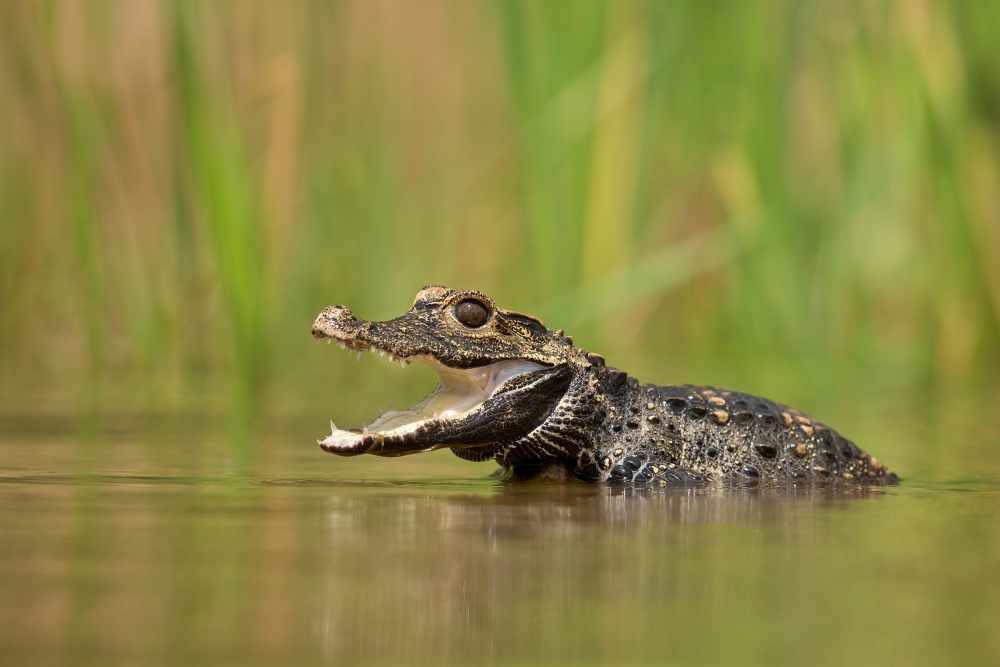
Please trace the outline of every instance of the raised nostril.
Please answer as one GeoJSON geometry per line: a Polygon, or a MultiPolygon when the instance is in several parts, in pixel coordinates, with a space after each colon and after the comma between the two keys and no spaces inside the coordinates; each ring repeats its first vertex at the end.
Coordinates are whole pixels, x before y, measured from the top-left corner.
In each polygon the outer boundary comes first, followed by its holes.
{"type": "Polygon", "coordinates": [[[316,319],[312,327],[312,335],[319,337],[333,337],[333,332],[346,325],[357,321],[349,309],[344,306],[337,305],[324,308],[316,319]]]}

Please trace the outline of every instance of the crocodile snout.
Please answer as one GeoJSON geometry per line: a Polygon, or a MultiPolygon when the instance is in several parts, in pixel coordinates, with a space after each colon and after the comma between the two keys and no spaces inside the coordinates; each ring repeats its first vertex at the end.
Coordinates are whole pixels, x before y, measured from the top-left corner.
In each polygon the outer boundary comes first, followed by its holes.
{"type": "Polygon", "coordinates": [[[319,338],[327,337],[332,338],[339,338],[338,333],[343,333],[345,326],[356,323],[359,320],[351,313],[350,309],[344,306],[337,305],[324,308],[318,316],[312,327],[312,336],[319,338]]]}

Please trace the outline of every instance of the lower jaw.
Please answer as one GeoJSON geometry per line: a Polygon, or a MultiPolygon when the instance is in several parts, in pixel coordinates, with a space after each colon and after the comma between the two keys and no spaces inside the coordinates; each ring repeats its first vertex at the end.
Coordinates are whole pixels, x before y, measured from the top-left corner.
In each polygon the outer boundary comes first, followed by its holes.
{"type": "Polygon", "coordinates": [[[412,444],[398,441],[386,448],[386,438],[395,439],[421,429],[442,419],[442,415],[452,415],[444,421],[458,421],[471,414],[492,396],[497,389],[513,376],[545,368],[533,362],[518,360],[504,361],[465,371],[445,367],[431,358],[423,357],[411,357],[406,360],[425,363],[438,371],[442,384],[413,407],[408,410],[383,414],[363,429],[339,430],[331,423],[333,433],[318,443],[326,452],[347,456],[368,453],[391,456],[427,451],[444,446],[435,444],[412,444]],[[414,417],[413,421],[406,421],[408,416],[414,417]]]}

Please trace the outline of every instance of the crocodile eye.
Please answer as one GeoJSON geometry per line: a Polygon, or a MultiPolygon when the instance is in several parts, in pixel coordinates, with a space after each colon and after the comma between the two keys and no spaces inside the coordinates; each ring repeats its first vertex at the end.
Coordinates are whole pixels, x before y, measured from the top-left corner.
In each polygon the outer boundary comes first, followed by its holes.
{"type": "Polygon", "coordinates": [[[471,328],[477,328],[483,326],[489,318],[490,311],[485,304],[478,300],[474,299],[465,299],[456,305],[454,311],[455,316],[458,321],[465,326],[471,328]]]}

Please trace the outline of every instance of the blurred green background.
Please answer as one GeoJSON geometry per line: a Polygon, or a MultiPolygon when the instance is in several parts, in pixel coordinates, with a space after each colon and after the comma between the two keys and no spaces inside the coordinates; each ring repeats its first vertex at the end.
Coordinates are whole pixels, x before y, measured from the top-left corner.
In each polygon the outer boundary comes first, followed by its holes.
{"type": "Polygon", "coordinates": [[[724,384],[812,408],[833,396],[961,391],[994,384],[1000,348],[1000,63],[996,43],[1000,2],[560,2],[520,1],[128,2],[8,2],[0,8],[0,390],[5,411],[196,410],[255,419],[303,414],[315,419],[372,417],[379,401],[413,402],[434,383],[432,372],[402,372],[370,359],[358,363],[310,343],[309,326],[322,306],[347,303],[361,318],[399,315],[424,283],[483,289],[505,307],[534,314],[645,381],[724,384]]]}

